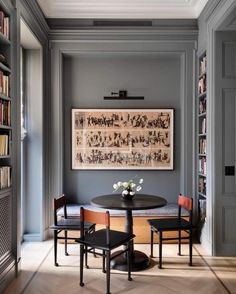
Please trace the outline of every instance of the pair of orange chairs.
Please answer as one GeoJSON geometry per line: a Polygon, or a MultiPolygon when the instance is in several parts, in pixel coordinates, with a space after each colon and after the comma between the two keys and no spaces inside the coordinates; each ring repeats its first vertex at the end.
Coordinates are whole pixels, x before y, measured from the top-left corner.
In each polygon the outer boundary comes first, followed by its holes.
{"type": "MultiPolygon", "coordinates": [[[[84,257],[85,255],[85,266],[88,267],[87,262],[87,254],[91,253],[102,256],[103,264],[102,268],[104,273],[106,271],[106,293],[110,294],[110,263],[113,258],[118,256],[111,256],[111,250],[121,246],[121,245],[125,245],[123,250],[119,251],[119,255],[127,252],[128,264],[128,280],[132,281],[131,274],[131,246],[135,235],[110,229],[110,219],[109,212],[100,212],[92,211],[82,208],[80,212],[80,218],[67,217],[66,202],[65,195],[57,199],[54,199],[54,225],[50,228],[54,230],[54,261],[56,266],[58,266],[57,259],[57,239],[65,239],[65,252],[67,255],[67,240],[76,238],[68,238],[67,233],[68,230],[80,230],[80,238],[75,240],[80,244],[80,286],[84,286],[83,277],[84,257]],[[60,207],[64,207],[64,217],[58,221],[57,216],[57,212],[60,207]],[[105,225],[105,229],[95,230],[95,224],[105,225]],[[59,237],[58,235],[61,231],[65,231],[64,237],[59,237]],[[102,252],[95,252],[95,248],[102,252]]],[[[179,255],[181,255],[181,239],[189,239],[189,265],[192,265],[192,232],[194,228],[192,223],[193,205],[193,199],[180,194],[178,198],[178,215],[176,218],[154,219],[148,220],[151,230],[151,257],[153,257],[153,236],[156,232],[159,236],[159,268],[162,268],[162,245],[165,240],[178,240],[179,255]],[[162,235],[167,231],[178,231],[178,237],[174,238],[167,238],[162,235]],[[182,217],[182,210],[183,208],[189,212],[189,219],[187,220],[182,217]],[[181,233],[183,231],[187,232],[187,236],[182,236],[181,233]]]]}

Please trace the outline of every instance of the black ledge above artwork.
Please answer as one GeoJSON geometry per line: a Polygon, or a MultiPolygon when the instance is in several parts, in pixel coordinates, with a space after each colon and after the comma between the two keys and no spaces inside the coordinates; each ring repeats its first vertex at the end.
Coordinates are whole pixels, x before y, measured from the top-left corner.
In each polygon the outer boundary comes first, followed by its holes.
{"type": "Polygon", "coordinates": [[[104,96],[104,100],[144,100],[144,96],[104,96]]]}

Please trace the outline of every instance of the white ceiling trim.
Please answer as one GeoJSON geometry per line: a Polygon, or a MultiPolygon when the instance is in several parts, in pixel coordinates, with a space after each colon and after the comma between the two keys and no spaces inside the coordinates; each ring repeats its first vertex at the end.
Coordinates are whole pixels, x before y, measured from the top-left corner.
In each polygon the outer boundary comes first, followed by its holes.
{"type": "Polygon", "coordinates": [[[197,18],[204,7],[208,0],[66,0],[68,1],[60,0],[37,0],[42,10],[47,18],[102,18],[117,18],[121,19],[128,18],[134,19],[135,18],[143,19],[170,18],[197,18]]]}

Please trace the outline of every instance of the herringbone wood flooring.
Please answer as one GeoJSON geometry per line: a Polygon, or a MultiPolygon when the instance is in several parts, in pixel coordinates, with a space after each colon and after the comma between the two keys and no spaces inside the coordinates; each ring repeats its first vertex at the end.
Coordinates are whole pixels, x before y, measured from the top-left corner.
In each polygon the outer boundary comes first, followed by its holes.
{"type": "MultiPolygon", "coordinates": [[[[111,289],[112,293],[147,294],[157,293],[162,294],[171,294],[175,293],[180,294],[236,294],[236,257],[232,258],[218,257],[211,257],[200,254],[201,250],[200,245],[194,245],[193,267],[188,267],[188,246],[183,244],[183,252],[184,256],[177,256],[177,245],[169,244],[163,246],[163,270],[157,268],[158,257],[152,258],[151,265],[147,270],[132,273],[133,281],[129,282],[127,279],[127,274],[119,271],[112,271],[111,280],[111,289]]],[[[91,254],[89,258],[90,269],[85,269],[84,274],[85,287],[81,288],[79,285],[79,246],[76,244],[69,244],[69,256],[64,256],[64,248],[63,244],[59,244],[58,260],[60,267],[54,267],[53,262],[53,241],[49,241],[37,243],[24,243],[22,249],[22,271],[5,292],[5,294],[51,294],[55,293],[60,294],[96,294],[105,293],[105,276],[101,270],[101,257],[94,258],[91,254]]],[[[139,244],[134,247],[149,254],[149,246],[139,244]]],[[[158,255],[158,248],[154,246],[154,254],[158,255]]]]}

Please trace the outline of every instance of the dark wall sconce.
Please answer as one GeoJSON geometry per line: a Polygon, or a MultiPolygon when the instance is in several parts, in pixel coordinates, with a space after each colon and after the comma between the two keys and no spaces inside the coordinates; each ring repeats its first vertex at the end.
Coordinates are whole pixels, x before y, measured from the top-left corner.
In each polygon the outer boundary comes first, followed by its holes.
{"type": "Polygon", "coordinates": [[[111,96],[104,96],[104,100],[120,100],[118,99],[123,100],[144,100],[144,96],[128,96],[127,94],[127,90],[119,90],[119,92],[111,92],[111,96]]]}

